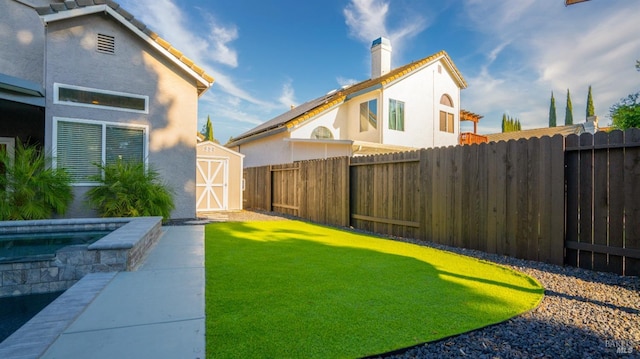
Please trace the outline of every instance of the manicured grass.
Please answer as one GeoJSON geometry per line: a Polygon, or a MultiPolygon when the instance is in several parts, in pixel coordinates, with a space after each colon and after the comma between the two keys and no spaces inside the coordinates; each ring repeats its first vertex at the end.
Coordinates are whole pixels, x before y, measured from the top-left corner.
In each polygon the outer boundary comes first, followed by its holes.
{"type": "Polygon", "coordinates": [[[269,222],[219,223],[207,225],[205,234],[207,358],[352,358],[381,353],[460,333],[502,321],[533,308],[542,300],[543,289],[537,281],[525,275],[497,265],[434,249],[297,221],[273,221],[269,222]]]}

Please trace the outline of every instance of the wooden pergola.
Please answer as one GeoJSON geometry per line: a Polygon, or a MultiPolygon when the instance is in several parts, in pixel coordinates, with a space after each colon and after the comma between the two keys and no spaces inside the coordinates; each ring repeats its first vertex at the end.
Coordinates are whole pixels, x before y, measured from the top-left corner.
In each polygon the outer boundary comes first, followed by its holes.
{"type": "Polygon", "coordinates": [[[460,111],[460,121],[472,121],[474,124],[474,128],[473,133],[460,133],[460,144],[466,144],[485,143],[488,141],[486,136],[480,135],[477,134],[477,125],[479,120],[484,116],[462,109],[460,111]]]}

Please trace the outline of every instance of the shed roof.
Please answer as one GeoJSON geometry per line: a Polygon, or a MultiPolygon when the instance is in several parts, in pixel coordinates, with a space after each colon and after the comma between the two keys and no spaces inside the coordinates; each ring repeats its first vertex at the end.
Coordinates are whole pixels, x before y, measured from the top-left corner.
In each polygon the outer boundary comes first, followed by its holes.
{"type": "Polygon", "coordinates": [[[280,128],[290,128],[338,105],[353,97],[390,85],[411,74],[422,68],[439,61],[443,61],[457,85],[461,88],[466,88],[467,84],[462,75],[448,55],[444,50],[424,58],[395,69],[380,77],[366,80],[347,87],[332,91],[327,94],[302,104],[234,138],[227,146],[233,146],[242,143],[250,137],[280,128]]]}
{"type": "Polygon", "coordinates": [[[66,0],[58,2],[52,3],[47,6],[36,7],[36,11],[43,19],[45,23],[102,12],[107,13],[159,50],[162,54],[192,75],[198,82],[198,94],[200,95],[206,91],[214,82],[214,78],[208,74],[199,66],[168,42],[153,31],[114,1],[110,0],[66,0]]]}

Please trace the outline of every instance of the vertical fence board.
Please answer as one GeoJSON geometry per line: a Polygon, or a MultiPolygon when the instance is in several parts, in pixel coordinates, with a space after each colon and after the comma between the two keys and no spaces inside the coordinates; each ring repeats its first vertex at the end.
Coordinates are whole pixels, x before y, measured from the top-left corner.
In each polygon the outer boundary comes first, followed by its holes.
{"type": "MultiPolygon", "coordinates": [[[[624,148],[618,147],[624,143],[624,132],[617,130],[610,132],[608,142],[610,147],[609,152],[609,163],[608,170],[609,192],[608,246],[622,248],[624,245],[623,239],[624,235],[624,204],[625,200],[624,185],[624,148]]],[[[622,274],[623,272],[623,256],[609,255],[608,264],[609,271],[622,274]]]]}
{"type": "Polygon", "coordinates": [[[517,231],[517,226],[518,212],[517,208],[518,204],[517,197],[518,190],[517,163],[517,143],[514,139],[507,142],[508,147],[507,152],[507,188],[506,229],[505,255],[516,257],[517,231]]]}
{"type": "Polygon", "coordinates": [[[538,251],[539,229],[540,220],[539,217],[539,205],[541,197],[540,188],[540,158],[539,158],[541,143],[539,138],[531,138],[527,143],[527,161],[528,165],[527,170],[527,189],[526,194],[528,198],[527,211],[526,241],[527,243],[526,258],[530,260],[539,260],[538,251]]]}
{"type": "MultiPolygon", "coordinates": [[[[593,172],[593,184],[594,188],[593,195],[593,243],[597,245],[602,245],[606,246],[608,244],[607,235],[608,207],[609,200],[608,195],[608,149],[606,148],[608,144],[608,134],[605,132],[599,132],[594,135],[594,145],[597,149],[594,149],[593,172]],[[606,147],[599,149],[597,147],[606,147]]],[[[593,269],[597,271],[605,271],[608,269],[607,260],[607,254],[603,253],[593,253],[593,269]]]]}
{"type": "Polygon", "coordinates": [[[502,177],[498,174],[499,168],[498,164],[500,159],[498,149],[498,144],[494,142],[488,143],[488,154],[486,166],[486,171],[488,184],[487,189],[487,220],[486,243],[486,249],[488,253],[498,253],[497,240],[498,236],[498,214],[499,200],[498,196],[500,192],[504,192],[504,187],[500,186],[499,179],[502,177]]]}
{"type": "MultiPolygon", "coordinates": [[[[579,234],[578,238],[580,243],[592,244],[592,232],[593,184],[592,175],[593,177],[593,136],[588,133],[580,135],[580,147],[585,149],[580,149],[580,175],[579,206],[579,234]]],[[[593,252],[586,250],[580,250],[578,256],[578,265],[580,268],[593,269],[593,252]]]]}
{"type": "Polygon", "coordinates": [[[432,237],[435,243],[447,244],[442,236],[441,226],[442,224],[443,214],[445,210],[444,205],[444,180],[442,177],[442,161],[441,156],[442,148],[433,148],[433,165],[432,167],[433,171],[432,176],[433,180],[432,185],[433,203],[432,216],[433,220],[432,231],[432,237]]]}
{"type": "MultiPolygon", "coordinates": [[[[625,174],[624,183],[625,203],[625,241],[624,246],[629,249],[640,250],[640,129],[628,129],[624,135],[625,145],[624,164],[625,174]]],[[[625,275],[640,275],[640,259],[627,257],[625,259],[625,275]]]]}
{"type": "Polygon", "coordinates": [[[516,220],[517,224],[516,233],[516,257],[518,258],[527,259],[527,253],[528,245],[527,241],[528,225],[528,202],[529,196],[528,179],[528,156],[527,141],[523,139],[517,141],[516,159],[516,163],[521,165],[516,165],[517,188],[516,192],[511,195],[517,196],[516,205],[516,220]]]}
{"type": "Polygon", "coordinates": [[[476,211],[478,214],[478,233],[476,233],[474,240],[478,250],[487,252],[489,244],[487,239],[488,235],[489,208],[488,203],[488,189],[489,189],[487,168],[489,163],[488,156],[490,156],[489,145],[485,143],[478,145],[478,169],[477,173],[478,177],[478,197],[476,200],[476,211]]]}
{"type": "Polygon", "coordinates": [[[469,179],[469,191],[467,195],[469,202],[467,219],[468,235],[468,248],[478,250],[482,249],[478,241],[478,237],[482,231],[483,221],[485,217],[480,211],[480,206],[479,202],[481,198],[481,187],[480,171],[485,170],[480,167],[481,163],[480,156],[480,145],[475,145],[473,146],[462,146],[465,147],[469,147],[470,156],[469,157],[471,162],[467,168],[469,171],[465,173],[465,177],[469,179]]]}
{"type": "Polygon", "coordinates": [[[424,210],[421,215],[422,220],[421,224],[422,228],[422,239],[426,241],[434,241],[433,236],[433,228],[434,224],[433,215],[433,204],[434,200],[433,185],[434,180],[433,175],[433,156],[434,152],[433,149],[424,149],[420,151],[421,180],[423,191],[421,196],[422,198],[424,210]]]}
{"type": "Polygon", "coordinates": [[[552,242],[551,229],[552,211],[553,199],[551,194],[553,185],[551,180],[552,168],[553,164],[552,159],[552,138],[545,136],[540,139],[539,148],[539,160],[536,168],[538,173],[541,174],[538,185],[538,191],[540,200],[539,211],[539,230],[537,234],[538,248],[538,261],[549,262],[551,258],[551,240],[552,242]]]}
{"type": "Polygon", "coordinates": [[[449,219],[452,225],[451,240],[452,245],[459,247],[464,247],[463,240],[465,235],[466,227],[466,221],[468,202],[468,188],[465,188],[463,171],[465,170],[464,166],[467,162],[465,160],[466,146],[457,146],[452,150],[453,154],[453,167],[454,167],[452,179],[453,183],[453,189],[452,193],[453,199],[453,214],[449,219]]]}
{"type": "Polygon", "coordinates": [[[564,147],[564,138],[560,135],[556,135],[551,140],[551,161],[549,183],[551,190],[550,204],[551,211],[549,212],[551,217],[549,234],[551,235],[545,240],[549,243],[550,251],[549,263],[561,265],[564,263],[564,244],[565,222],[565,189],[564,182],[565,160],[563,155],[564,147]]]}
{"type": "Polygon", "coordinates": [[[502,141],[495,144],[496,152],[496,182],[493,182],[490,183],[490,187],[495,187],[496,211],[496,254],[507,254],[507,249],[506,245],[507,237],[506,226],[507,222],[506,218],[507,214],[507,191],[508,187],[507,172],[507,142],[502,141]],[[492,183],[495,183],[495,186],[491,186],[492,183]]]}
{"type": "MultiPolygon", "coordinates": [[[[580,184],[580,151],[574,150],[566,152],[565,156],[566,170],[565,175],[566,189],[566,219],[565,240],[569,242],[578,242],[579,194],[580,184]]],[[[573,266],[578,266],[578,250],[566,248],[566,264],[573,266]]],[[[578,135],[570,135],[565,139],[566,147],[571,149],[578,147],[580,143],[578,135]]]]}

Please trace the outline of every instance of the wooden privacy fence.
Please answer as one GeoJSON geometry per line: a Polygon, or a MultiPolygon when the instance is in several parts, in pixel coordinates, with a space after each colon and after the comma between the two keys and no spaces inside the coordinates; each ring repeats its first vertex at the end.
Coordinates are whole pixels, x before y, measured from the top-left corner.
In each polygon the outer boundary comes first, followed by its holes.
{"type": "Polygon", "coordinates": [[[249,168],[245,170],[245,207],[276,211],[331,225],[348,226],[377,233],[431,241],[437,243],[556,264],[565,263],[585,268],[610,271],[628,275],[640,275],[638,248],[640,209],[640,138],[637,131],[597,134],[595,144],[590,135],[568,137],[565,150],[564,138],[560,136],[475,145],[428,149],[418,151],[374,156],[307,161],[290,164],[249,168]],[[605,156],[607,172],[602,169],[605,156]]]}
{"type": "Polygon", "coordinates": [[[640,130],[632,129],[624,132],[616,131],[609,133],[599,132],[594,135],[584,134],[580,136],[573,135],[566,138],[566,183],[567,187],[566,200],[566,264],[601,271],[606,271],[629,275],[640,275],[640,130]]]}

